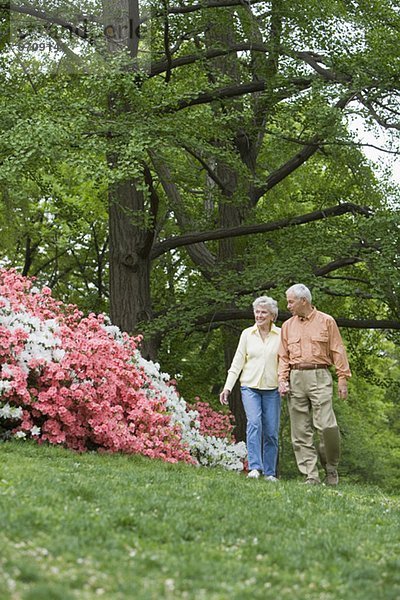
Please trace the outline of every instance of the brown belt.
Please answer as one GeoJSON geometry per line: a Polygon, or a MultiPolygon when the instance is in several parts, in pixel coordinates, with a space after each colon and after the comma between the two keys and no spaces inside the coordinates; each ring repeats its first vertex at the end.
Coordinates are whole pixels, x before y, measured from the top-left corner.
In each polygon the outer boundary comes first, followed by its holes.
{"type": "Polygon", "coordinates": [[[303,364],[299,363],[301,364],[296,364],[291,366],[292,371],[293,370],[310,370],[321,369],[325,369],[329,367],[329,365],[317,364],[303,364]]]}

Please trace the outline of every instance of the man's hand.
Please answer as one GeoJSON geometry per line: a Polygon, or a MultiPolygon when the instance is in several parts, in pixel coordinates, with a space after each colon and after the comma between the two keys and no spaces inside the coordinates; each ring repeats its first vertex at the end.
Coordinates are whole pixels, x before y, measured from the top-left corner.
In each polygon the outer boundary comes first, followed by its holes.
{"type": "Polygon", "coordinates": [[[278,390],[280,395],[283,396],[284,396],[288,393],[290,388],[289,383],[288,381],[280,381],[279,384],[278,390]]]}
{"type": "Polygon", "coordinates": [[[347,382],[345,380],[344,382],[340,382],[338,385],[338,392],[339,398],[346,399],[348,396],[347,382]]]}
{"type": "Polygon", "coordinates": [[[228,397],[230,393],[231,392],[227,389],[224,389],[220,394],[219,399],[221,404],[223,405],[227,405],[228,403],[228,397]]]}

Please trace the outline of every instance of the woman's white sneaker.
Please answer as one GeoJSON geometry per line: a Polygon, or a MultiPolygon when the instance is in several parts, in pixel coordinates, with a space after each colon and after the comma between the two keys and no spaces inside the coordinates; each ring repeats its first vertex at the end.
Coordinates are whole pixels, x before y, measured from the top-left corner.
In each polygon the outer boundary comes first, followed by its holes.
{"type": "Polygon", "coordinates": [[[256,479],[260,477],[260,474],[258,470],[257,469],[253,469],[248,473],[247,478],[256,478],[256,479]]]}

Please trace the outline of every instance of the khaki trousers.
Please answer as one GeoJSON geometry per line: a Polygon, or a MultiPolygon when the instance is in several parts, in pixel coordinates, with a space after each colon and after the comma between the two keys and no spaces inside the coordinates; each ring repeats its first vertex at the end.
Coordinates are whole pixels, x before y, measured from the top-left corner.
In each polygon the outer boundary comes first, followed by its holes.
{"type": "Polygon", "coordinates": [[[331,372],[327,369],[317,369],[315,370],[292,370],[290,374],[290,393],[288,399],[288,406],[291,425],[291,439],[299,471],[308,478],[319,480],[319,475],[317,463],[318,455],[314,442],[314,428],[319,433],[320,441],[320,448],[324,453],[324,446],[323,431],[330,428],[337,428],[337,423],[332,404],[333,389],[331,372]]]}

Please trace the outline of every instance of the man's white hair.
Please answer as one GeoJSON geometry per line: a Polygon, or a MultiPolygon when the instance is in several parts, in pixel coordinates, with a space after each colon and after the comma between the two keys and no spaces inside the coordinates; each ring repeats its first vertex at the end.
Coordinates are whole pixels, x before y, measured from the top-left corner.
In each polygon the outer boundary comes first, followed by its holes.
{"type": "Polygon", "coordinates": [[[286,290],[286,294],[290,293],[294,295],[295,297],[299,299],[303,298],[309,302],[311,304],[312,300],[312,296],[310,291],[304,284],[298,283],[300,284],[295,284],[290,287],[286,290]]]}

